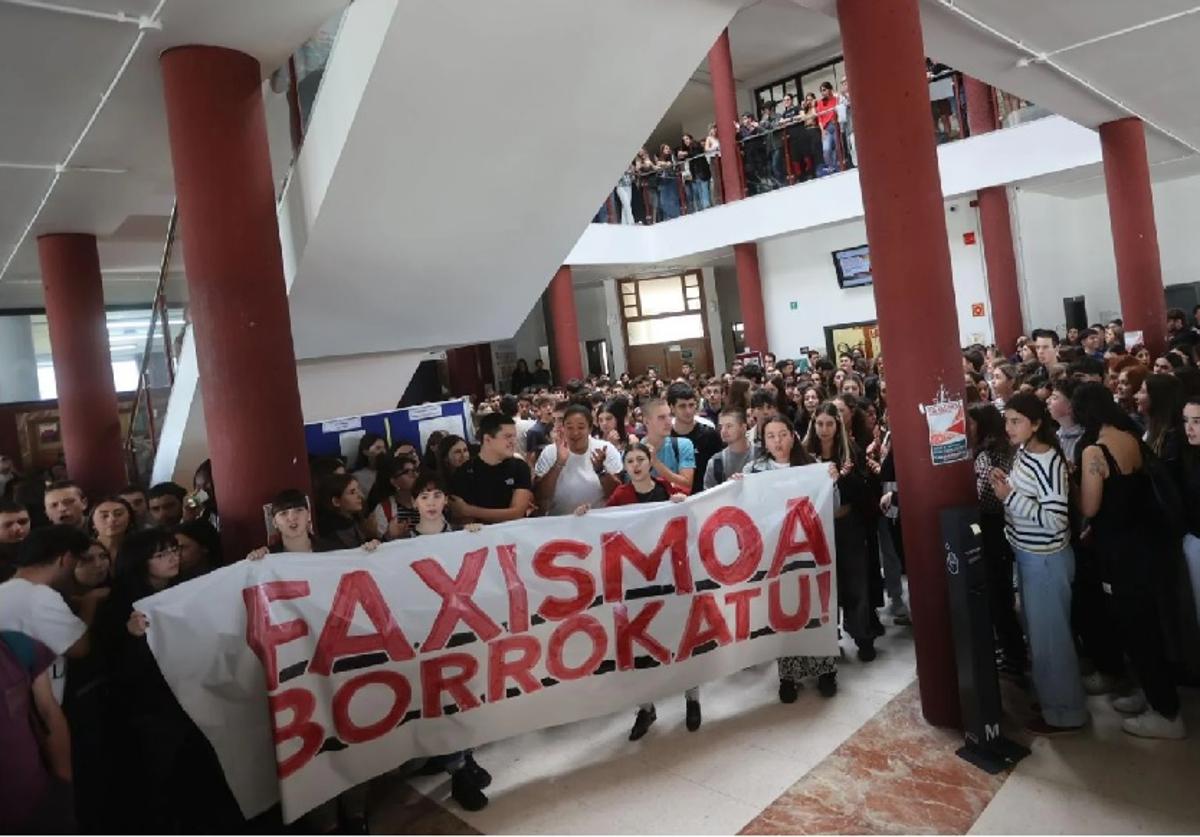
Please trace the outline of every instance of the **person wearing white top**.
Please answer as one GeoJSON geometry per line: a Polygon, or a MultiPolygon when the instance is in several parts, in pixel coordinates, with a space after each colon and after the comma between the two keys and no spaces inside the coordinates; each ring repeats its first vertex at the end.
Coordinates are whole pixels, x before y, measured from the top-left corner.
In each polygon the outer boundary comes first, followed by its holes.
{"type": "Polygon", "coordinates": [[[534,467],[535,489],[538,505],[552,515],[570,515],[582,506],[600,505],[617,486],[622,467],[620,454],[611,443],[591,437],[592,415],[589,408],[574,404],[565,411],[561,427],[555,431],[554,443],[545,446],[534,467]]]}

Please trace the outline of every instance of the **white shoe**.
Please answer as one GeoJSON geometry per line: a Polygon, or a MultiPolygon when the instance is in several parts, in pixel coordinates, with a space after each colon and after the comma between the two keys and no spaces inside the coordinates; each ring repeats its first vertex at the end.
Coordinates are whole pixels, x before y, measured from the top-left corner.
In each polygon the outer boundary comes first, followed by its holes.
{"type": "Polygon", "coordinates": [[[1115,691],[1117,684],[1115,679],[1098,671],[1096,671],[1084,676],[1082,679],[1085,690],[1089,695],[1100,695],[1109,694],[1115,691]]]}
{"type": "Polygon", "coordinates": [[[1138,715],[1147,710],[1147,703],[1143,691],[1139,689],[1126,696],[1114,696],[1111,701],[1112,707],[1123,714],[1138,715]]]}
{"type": "Polygon", "coordinates": [[[1186,737],[1186,732],[1181,713],[1172,720],[1152,710],[1147,710],[1141,714],[1124,720],[1122,725],[1124,732],[1138,737],[1160,739],[1182,739],[1186,737]]]}

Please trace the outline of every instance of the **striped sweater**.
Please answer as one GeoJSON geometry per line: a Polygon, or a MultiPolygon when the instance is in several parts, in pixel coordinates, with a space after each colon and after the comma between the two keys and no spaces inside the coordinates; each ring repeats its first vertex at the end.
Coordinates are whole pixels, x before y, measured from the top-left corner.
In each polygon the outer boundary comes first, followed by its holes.
{"type": "Polygon", "coordinates": [[[1023,448],[1015,455],[1008,481],[1012,489],[1004,504],[1006,517],[1005,535],[1014,549],[1032,553],[1054,553],[1065,547],[1070,539],[1068,484],[1068,474],[1065,460],[1055,448],[1042,453],[1033,453],[1023,448]]]}

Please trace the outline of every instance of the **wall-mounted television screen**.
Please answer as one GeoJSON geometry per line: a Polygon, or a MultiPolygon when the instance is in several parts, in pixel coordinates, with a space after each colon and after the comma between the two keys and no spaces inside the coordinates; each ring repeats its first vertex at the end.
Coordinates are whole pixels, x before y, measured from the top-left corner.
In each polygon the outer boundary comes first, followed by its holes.
{"type": "Polygon", "coordinates": [[[833,251],[832,255],[840,288],[852,288],[868,286],[872,283],[870,260],[867,244],[856,247],[833,251]]]}

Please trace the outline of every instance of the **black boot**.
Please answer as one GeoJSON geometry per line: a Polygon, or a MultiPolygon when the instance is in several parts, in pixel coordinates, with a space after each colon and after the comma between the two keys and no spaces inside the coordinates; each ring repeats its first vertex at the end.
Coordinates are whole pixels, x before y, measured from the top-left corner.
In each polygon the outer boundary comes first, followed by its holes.
{"type": "Polygon", "coordinates": [[[656,720],[656,711],[652,706],[649,710],[639,709],[632,729],[629,738],[630,741],[636,741],[643,737],[648,731],[650,727],[656,720]]]}
{"type": "Polygon", "coordinates": [[[782,703],[789,704],[794,703],[798,697],[799,684],[795,680],[782,678],[781,677],[779,687],[779,698],[782,703]]]}
{"type": "Polygon", "coordinates": [[[451,796],[462,808],[468,811],[479,811],[488,805],[488,799],[469,769],[465,767],[454,772],[451,776],[451,796]]]}
{"type": "Polygon", "coordinates": [[[818,682],[818,689],[821,695],[827,698],[833,697],[837,692],[838,686],[835,672],[819,675],[818,682]]]}
{"type": "Polygon", "coordinates": [[[698,700],[686,699],[686,729],[693,732],[699,729],[702,721],[700,704],[698,700]]]}
{"type": "Polygon", "coordinates": [[[877,653],[874,647],[874,639],[857,640],[858,651],[857,655],[860,661],[865,662],[870,662],[876,659],[877,653]]]}
{"type": "Polygon", "coordinates": [[[476,762],[472,753],[465,754],[465,769],[471,772],[472,777],[481,789],[485,789],[492,783],[492,777],[490,773],[476,762]]]}

